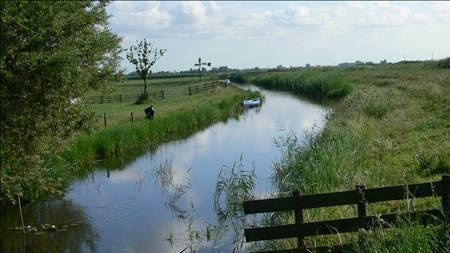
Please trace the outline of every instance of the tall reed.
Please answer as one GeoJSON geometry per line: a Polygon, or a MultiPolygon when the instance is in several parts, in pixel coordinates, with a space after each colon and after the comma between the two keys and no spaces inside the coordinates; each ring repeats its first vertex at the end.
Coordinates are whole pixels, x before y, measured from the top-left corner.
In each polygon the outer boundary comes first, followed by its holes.
{"type": "Polygon", "coordinates": [[[257,75],[254,73],[244,73],[234,74],[230,76],[230,80],[240,83],[246,82],[270,89],[274,89],[290,91],[314,98],[321,99],[340,99],[352,92],[353,88],[351,81],[351,79],[341,75],[329,73],[325,73],[309,72],[303,71],[301,72],[273,73],[265,73],[257,75]]]}
{"type": "MultiPolygon", "coordinates": [[[[450,111],[448,100],[450,96],[449,73],[443,70],[422,65],[404,65],[399,64],[368,68],[338,69],[331,71],[357,83],[353,91],[325,115],[326,123],[322,129],[305,133],[303,138],[299,138],[296,133],[288,133],[283,137],[274,141],[284,155],[272,165],[274,170],[273,182],[278,191],[278,196],[290,196],[292,190],[301,189],[303,194],[311,194],[349,190],[353,190],[356,184],[366,184],[368,188],[439,180],[441,173],[450,173],[449,142],[448,120],[450,111]],[[414,155],[419,152],[424,154],[433,166],[424,167],[417,160],[414,155]]],[[[380,228],[373,232],[367,232],[366,242],[361,246],[352,234],[340,234],[308,238],[308,246],[337,244],[354,241],[354,248],[349,252],[450,252],[450,233],[442,226],[427,227],[404,218],[399,228],[380,228]]],[[[371,203],[368,208],[369,215],[399,211],[423,210],[440,204],[439,199],[428,198],[424,199],[407,199],[393,203],[371,203]]],[[[329,220],[355,217],[356,211],[355,206],[310,209],[304,212],[305,221],[329,220]]],[[[259,243],[259,247],[265,250],[296,247],[294,240],[280,240],[279,241],[259,243]]],[[[283,224],[293,223],[293,215],[282,213],[260,221],[265,225],[276,224],[275,220],[281,220],[283,224]]],[[[279,82],[288,85],[280,73],[264,81],[269,86],[279,82]]]]}

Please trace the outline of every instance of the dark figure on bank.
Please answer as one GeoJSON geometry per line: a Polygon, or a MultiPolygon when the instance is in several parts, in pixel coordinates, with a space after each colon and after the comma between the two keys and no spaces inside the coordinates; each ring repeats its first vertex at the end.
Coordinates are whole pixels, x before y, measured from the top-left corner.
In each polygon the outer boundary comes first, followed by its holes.
{"type": "Polygon", "coordinates": [[[149,119],[153,119],[154,115],[154,109],[152,105],[151,106],[147,108],[144,110],[146,115],[146,118],[149,119]]]}

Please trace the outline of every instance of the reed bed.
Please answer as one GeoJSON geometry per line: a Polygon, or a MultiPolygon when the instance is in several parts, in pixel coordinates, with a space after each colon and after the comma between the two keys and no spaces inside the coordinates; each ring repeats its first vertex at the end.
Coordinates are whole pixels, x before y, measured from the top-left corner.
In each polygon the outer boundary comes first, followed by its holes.
{"type": "Polygon", "coordinates": [[[321,99],[340,99],[352,92],[353,88],[351,79],[337,73],[309,72],[303,71],[301,72],[264,73],[258,74],[253,73],[247,74],[234,74],[230,76],[230,80],[240,83],[251,83],[269,89],[285,90],[304,95],[312,98],[321,99]]]}
{"type": "MultiPolygon", "coordinates": [[[[354,90],[332,108],[325,116],[327,122],[324,127],[303,133],[304,138],[299,138],[297,133],[287,133],[284,137],[274,141],[283,155],[274,165],[273,183],[278,192],[277,197],[291,196],[293,190],[301,189],[302,195],[349,190],[353,190],[357,184],[364,184],[369,188],[434,181],[439,180],[442,174],[450,173],[450,133],[449,129],[450,107],[450,75],[447,64],[449,57],[441,62],[410,63],[371,67],[339,68],[325,71],[331,76],[341,76],[346,80],[352,80],[354,90]],[[427,166],[417,160],[416,154],[424,155],[427,166]]],[[[391,227],[385,228],[381,226],[373,231],[362,231],[358,233],[340,234],[307,238],[307,246],[351,244],[354,246],[347,252],[450,252],[450,232],[447,226],[424,226],[405,218],[397,228],[391,227]],[[364,233],[364,243],[360,243],[361,233],[364,233]]],[[[402,201],[368,204],[368,215],[430,209],[440,206],[440,200],[436,198],[426,198],[422,199],[406,198],[402,201]]],[[[305,222],[355,217],[357,211],[355,206],[345,206],[304,210],[305,222]]],[[[254,244],[253,249],[276,250],[296,247],[296,240],[274,240],[254,244]]],[[[269,214],[258,221],[264,226],[295,223],[291,213],[269,214]]],[[[282,74],[278,73],[271,78],[260,77],[268,86],[281,82],[286,83],[282,74]]],[[[310,70],[314,74],[322,73],[320,69],[310,70]]]]}

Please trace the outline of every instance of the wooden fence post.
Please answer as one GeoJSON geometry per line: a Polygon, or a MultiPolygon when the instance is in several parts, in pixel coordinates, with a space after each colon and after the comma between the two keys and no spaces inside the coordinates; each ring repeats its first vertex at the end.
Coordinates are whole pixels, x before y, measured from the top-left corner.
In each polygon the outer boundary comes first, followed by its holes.
{"type": "Polygon", "coordinates": [[[364,218],[367,214],[366,209],[366,205],[365,198],[363,192],[364,188],[365,190],[365,185],[363,184],[359,184],[361,185],[356,185],[356,189],[359,193],[360,195],[360,199],[357,206],[358,210],[359,226],[359,228],[364,227],[363,220],[363,216],[364,218]]]}
{"type": "Polygon", "coordinates": [[[443,175],[442,176],[442,181],[445,185],[444,190],[447,189],[447,192],[443,192],[445,193],[442,195],[442,207],[443,211],[447,218],[449,218],[450,214],[450,194],[448,190],[450,187],[450,174],[445,174],[443,175]]]}
{"type": "Polygon", "coordinates": [[[359,237],[359,241],[360,247],[362,247],[365,240],[365,234],[361,234],[361,229],[366,227],[366,224],[364,224],[364,217],[367,216],[366,202],[363,190],[367,187],[363,184],[358,184],[357,186],[356,184],[356,189],[360,195],[360,198],[357,205],[358,219],[358,225],[359,237]]]}
{"type": "Polygon", "coordinates": [[[120,102],[122,102],[122,95],[120,93],[119,98],[120,102]]]}
{"type": "MultiPolygon", "coordinates": [[[[294,210],[295,220],[295,224],[298,225],[303,223],[304,222],[303,213],[303,209],[299,208],[301,209],[296,209],[294,210]]],[[[303,236],[299,236],[301,237],[297,237],[297,242],[298,248],[300,252],[303,252],[303,249],[305,249],[306,245],[305,241],[303,236]]],[[[301,190],[295,190],[297,191],[293,191],[293,196],[294,198],[300,196],[301,196],[301,190]]]]}
{"type": "Polygon", "coordinates": [[[104,117],[104,125],[106,129],[107,124],[107,120],[106,113],[103,113],[104,117]]]}
{"type": "Polygon", "coordinates": [[[192,95],[191,86],[189,88],[189,95],[192,95]]]}
{"type": "Polygon", "coordinates": [[[165,95],[164,97],[164,90],[162,88],[162,97],[164,100],[165,95]]]}
{"type": "Polygon", "coordinates": [[[131,112],[131,116],[132,124],[134,124],[134,116],[133,112],[131,112]]]}
{"type": "Polygon", "coordinates": [[[196,92],[198,95],[199,90],[198,89],[198,84],[196,87],[196,92]]]}
{"type": "Polygon", "coordinates": [[[101,102],[103,105],[104,101],[104,96],[102,94],[101,98],[101,102]]]}

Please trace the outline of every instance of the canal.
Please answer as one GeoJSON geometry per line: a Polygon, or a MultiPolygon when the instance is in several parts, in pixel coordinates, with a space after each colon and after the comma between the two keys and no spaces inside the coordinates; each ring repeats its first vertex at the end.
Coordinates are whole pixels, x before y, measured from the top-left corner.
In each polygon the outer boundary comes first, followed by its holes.
{"type": "MultiPolygon", "coordinates": [[[[31,233],[24,234],[10,228],[22,226],[19,207],[2,207],[1,223],[1,252],[184,252],[230,252],[234,249],[245,251],[242,235],[237,235],[233,226],[229,224],[222,225],[214,199],[218,178],[225,179],[234,173],[254,173],[256,186],[251,190],[256,199],[270,196],[272,189],[270,179],[272,172],[272,165],[282,154],[274,141],[284,139],[288,133],[294,132],[298,138],[302,138],[305,131],[319,130],[323,123],[323,116],[327,107],[287,92],[260,90],[266,99],[260,107],[244,110],[238,119],[230,119],[226,122],[217,123],[185,139],[164,144],[144,154],[124,168],[109,171],[99,170],[74,183],[66,195],[60,198],[24,205],[22,209],[25,224],[38,229],[37,234],[31,233]],[[42,229],[43,224],[48,224],[48,230],[42,229]]],[[[254,86],[244,84],[243,89],[259,89],[254,86]]]]}

